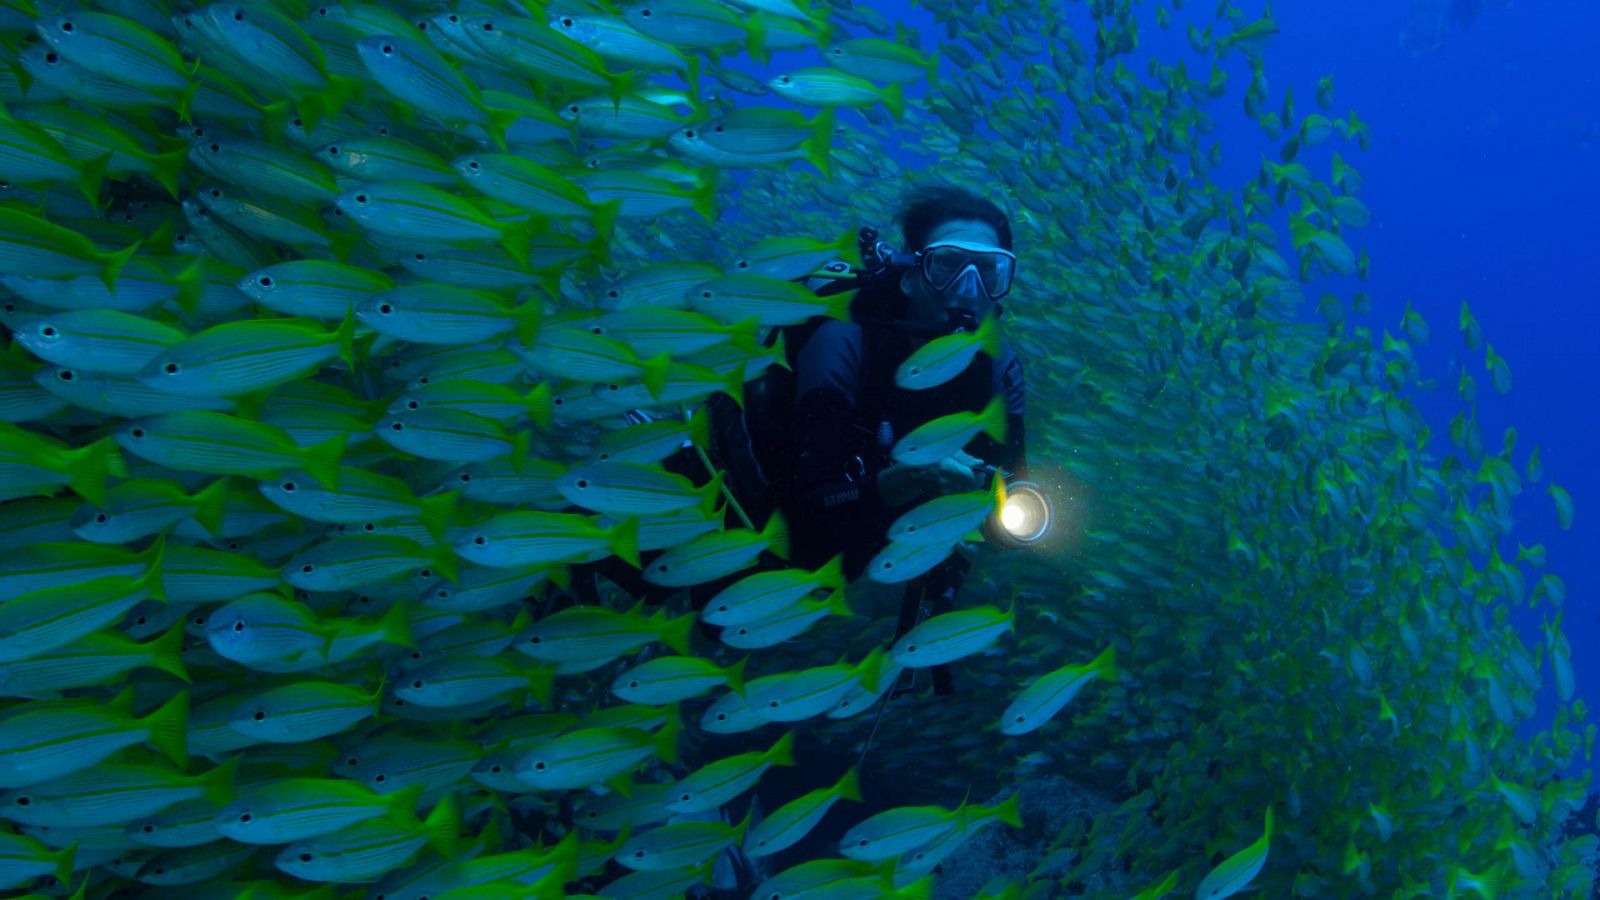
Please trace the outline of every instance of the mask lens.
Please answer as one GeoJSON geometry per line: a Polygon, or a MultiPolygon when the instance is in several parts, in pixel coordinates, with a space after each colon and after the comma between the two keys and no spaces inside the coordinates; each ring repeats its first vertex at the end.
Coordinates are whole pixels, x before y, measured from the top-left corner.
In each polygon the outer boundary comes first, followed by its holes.
{"type": "Polygon", "coordinates": [[[922,255],[922,271],[929,285],[936,290],[945,291],[969,265],[975,269],[986,291],[992,299],[998,299],[1009,291],[1015,261],[1007,254],[996,251],[976,251],[947,245],[928,248],[922,255]]]}

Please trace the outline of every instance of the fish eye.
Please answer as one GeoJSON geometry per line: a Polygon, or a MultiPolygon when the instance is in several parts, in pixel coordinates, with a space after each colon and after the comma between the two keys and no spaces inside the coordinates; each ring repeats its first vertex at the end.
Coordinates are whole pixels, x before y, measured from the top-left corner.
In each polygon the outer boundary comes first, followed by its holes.
{"type": "Polygon", "coordinates": [[[259,722],[266,720],[266,714],[264,710],[257,710],[253,715],[254,721],[259,722]]]}
{"type": "Polygon", "coordinates": [[[326,148],[326,153],[331,156],[337,156],[340,152],[338,145],[331,145],[326,148]]]}
{"type": "Polygon", "coordinates": [[[915,652],[918,646],[914,644],[911,644],[906,647],[907,652],[915,652]]]}
{"type": "Polygon", "coordinates": [[[574,23],[570,17],[565,17],[560,20],[562,25],[565,27],[573,27],[574,23]]]}
{"type": "Polygon", "coordinates": [[[308,863],[313,860],[313,856],[310,852],[300,853],[299,858],[301,862],[308,863]]]}
{"type": "Polygon", "coordinates": [[[176,374],[180,371],[180,367],[177,363],[169,362],[162,369],[168,374],[176,374]]]}
{"type": "Polygon", "coordinates": [[[143,825],[141,829],[142,833],[148,834],[152,834],[155,830],[153,824],[148,824],[143,825]]]}
{"type": "Polygon", "coordinates": [[[234,21],[239,22],[243,21],[245,17],[242,10],[236,10],[232,17],[234,21]]]}
{"type": "Polygon", "coordinates": [[[249,823],[253,818],[251,814],[246,812],[239,815],[239,822],[244,823],[249,823]]]}
{"type": "Polygon", "coordinates": [[[386,775],[379,773],[374,778],[374,783],[384,783],[386,780],[386,775]]]}
{"type": "Polygon", "coordinates": [[[235,622],[233,629],[235,633],[241,633],[244,631],[245,627],[243,620],[240,620],[235,622]]]}
{"type": "Polygon", "coordinates": [[[392,431],[396,432],[400,432],[404,430],[404,424],[400,422],[395,422],[390,425],[392,431]]]}
{"type": "Polygon", "coordinates": [[[296,128],[303,128],[303,121],[301,117],[295,116],[291,121],[292,126],[296,128]]]}
{"type": "Polygon", "coordinates": [[[490,771],[494,774],[498,774],[502,772],[503,768],[500,764],[496,764],[491,767],[490,771]]]}
{"type": "Polygon", "coordinates": [[[533,769],[537,771],[542,771],[546,768],[546,764],[542,761],[534,763],[533,769]]]}
{"type": "Polygon", "coordinates": [[[144,429],[140,428],[135,428],[130,430],[129,434],[134,438],[142,438],[146,435],[144,429]]]}
{"type": "Polygon", "coordinates": [[[460,20],[458,15],[454,14],[449,14],[446,19],[452,24],[458,24],[460,20]]]}
{"type": "Polygon", "coordinates": [[[458,477],[458,481],[465,483],[469,482],[473,479],[470,473],[462,472],[458,477]]]}
{"type": "Polygon", "coordinates": [[[220,152],[220,144],[213,141],[208,148],[211,152],[216,153],[220,152]]]}
{"type": "Polygon", "coordinates": [[[639,11],[640,16],[647,18],[652,15],[652,11],[648,8],[644,8],[639,11]]]}
{"type": "Polygon", "coordinates": [[[285,493],[294,493],[297,489],[297,484],[292,481],[286,481],[282,483],[281,488],[285,493]]]}
{"type": "Polygon", "coordinates": [[[106,524],[109,520],[108,516],[104,513],[100,513],[96,515],[95,520],[96,524],[106,524]]]}
{"type": "Polygon", "coordinates": [[[73,32],[75,28],[74,24],[69,19],[60,23],[60,29],[62,32],[69,33],[73,32]]]}
{"type": "Polygon", "coordinates": [[[685,137],[693,140],[696,136],[696,132],[692,129],[686,129],[684,132],[685,137]]]}
{"type": "Polygon", "coordinates": [[[69,369],[63,369],[58,372],[57,375],[58,380],[69,383],[76,379],[75,373],[69,369]]]}
{"type": "Polygon", "coordinates": [[[425,20],[415,23],[417,28],[422,31],[426,32],[429,27],[429,23],[425,20]]]}
{"type": "Polygon", "coordinates": [[[222,195],[220,189],[214,187],[208,192],[210,196],[214,199],[220,199],[222,195]]]}
{"type": "Polygon", "coordinates": [[[378,305],[377,310],[380,314],[388,315],[394,313],[394,307],[389,303],[383,303],[378,305]]]}
{"type": "Polygon", "coordinates": [[[356,767],[359,763],[359,758],[355,757],[349,757],[346,761],[347,766],[352,767],[356,767]]]}
{"type": "Polygon", "coordinates": [[[26,807],[31,806],[31,798],[25,794],[16,798],[14,802],[17,806],[26,807]]]}
{"type": "Polygon", "coordinates": [[[479,163],[476,159],[468,162],[468,168],[473,171],[477,171],[481,168],[479,163]]]}
{"type": "Polygon", "coordinates": [[[717,124],[713,126],[712,130],[717,133],[724,133],[726,129],[723,124],[717,124]]]}
{"type": "Polygon", "coordinates": [[[485,32],[492,32],[496,29],[494,24],[491,20],[490,22],[484,22],[481,26],[481,30],[485,32]]]}
{"type": "Polygon", "coordinates": [[[418,252],[413,255],[414,257],[414,261],[421,262],[425,262],[427,257],[426,253],[418,252]]]}
{"type": "Polygon", "coordinates": [[[576,482],[576,486],[580,489],[586,489],[589,484],[587,479],[580,479],[576,482]]]}
{"type": "Polygon", "coordinates": [[[315,566],[312,564],[304,564],[302,567],[302,572],[305,574],[310,574],[315,570],[315,566]]]}
{"type": "Polygon", "coordinates": [[[39,329],[39,333],[42,337],[49,338],[55,338],[60,334],[54,326],[46,325],[39,329]]]}
{"type": "Polygon", "coordinates": [[[51,53],[46,54],[44,58],[47,63],[53,65],[59,62],[59,55],[51,51],[51,53]]]}
{"type": "Polygon", "coordinates": [[[421,404],[414,399],[407,402],[407,409],[414,411],[421,408],[421,404]]]}
{"type": "Polygon", "coordinates": [[[381,48],[381,52],[385,55],[392,55],[394,51],[393,45],[386,44],[381,48]]]}
{"type": "MultiPolygon", "coordinates": [[[[474,544],[478,546],[485,546],[487,542],[485,537],[480,535],[474,538],[474,544]]],[[[536,642],[537,638],[534,639],[536,642]]]]}
{"type": "Polygon", "coordinates": [[[645,858],[646,854],[644,850],[640,849],[635,851],[634,856],[635,859],[641,859],[645,858]]]}

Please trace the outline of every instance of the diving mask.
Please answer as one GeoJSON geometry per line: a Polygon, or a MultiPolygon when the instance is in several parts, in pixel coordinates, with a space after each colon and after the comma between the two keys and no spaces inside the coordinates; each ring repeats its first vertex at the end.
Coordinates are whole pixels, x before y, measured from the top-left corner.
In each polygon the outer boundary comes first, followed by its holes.
{"type": "Polygon", "coordinates": [[[970,271],[975,276],[990,300],[998,300],[1009,292],[1014,277],[1016,258],[1014,254],[998,247],[957,241],[944,241],[931,244],[916,255],[920,271],[927,284],[935,291],[945,292],[970,271]]]}

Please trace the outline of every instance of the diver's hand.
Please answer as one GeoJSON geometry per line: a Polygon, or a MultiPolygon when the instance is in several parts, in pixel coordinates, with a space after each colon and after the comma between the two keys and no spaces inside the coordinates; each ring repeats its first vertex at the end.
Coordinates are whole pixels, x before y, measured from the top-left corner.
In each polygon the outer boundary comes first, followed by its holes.
{"type": "Polygon", "coordinates": [[[980,461],[963,453],[958,453],[935,464],[921,466],[893,465],[879,473],[877,477],[878,490],[886,505],[892,508],[899,507],[921,498],[977,490],[982,481],[972,464],[980,461]]]}

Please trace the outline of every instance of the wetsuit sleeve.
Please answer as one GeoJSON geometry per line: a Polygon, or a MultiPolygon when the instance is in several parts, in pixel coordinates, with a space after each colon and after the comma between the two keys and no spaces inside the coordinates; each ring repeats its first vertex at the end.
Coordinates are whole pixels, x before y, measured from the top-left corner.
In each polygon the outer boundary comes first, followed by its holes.
{"type": "Polygon", "coordinates": [[[855,422],[855,399],[861,383],[862,343],[860,326],[832,320],[820,326],[796,358],[796,433],[795,488],[791,499],[797,509],[814,513],[841,513],[877,502],[875,473],[865,471],[857,459],[859,442],[855,422]]]}

